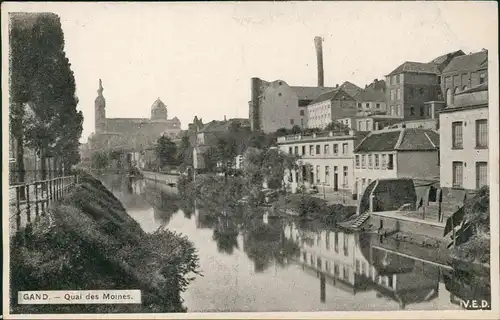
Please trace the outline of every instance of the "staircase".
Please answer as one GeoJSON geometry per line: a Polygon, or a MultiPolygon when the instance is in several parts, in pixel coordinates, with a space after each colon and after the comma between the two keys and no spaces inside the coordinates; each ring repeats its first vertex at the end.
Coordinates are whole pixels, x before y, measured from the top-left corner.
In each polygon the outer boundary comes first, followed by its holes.
{"type": "Polygon", "coordinates": [[[353,220],[347,221],[343,223],[339,224],[342,226],[348,229],[353,230],[359,230],[359,229],[364,222],[369,218],[370,214],[369,212],[366,212],[358,216],[353,220]]]}

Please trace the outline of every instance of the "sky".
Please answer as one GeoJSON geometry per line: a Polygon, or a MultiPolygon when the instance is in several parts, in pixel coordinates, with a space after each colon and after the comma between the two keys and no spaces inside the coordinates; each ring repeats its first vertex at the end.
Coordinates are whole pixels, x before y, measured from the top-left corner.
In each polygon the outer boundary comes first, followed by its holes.
{"type": "Polygon", "coordinates": [[[323,37],[325,86],[334,86],[348,80],[362,87],[376,79],[381,79],[405,61],[427,62],[440,55],[461,49],[466,53],[478,51],[484,48],[497,52],[497,2],[269,2],[179,3],[33,3],[12,5],[10,10],[54,12],[60,16],[65,38],[65,49],[75,75],[80,108],[84,116],[84,129],[81,142],[85,142],[94,129],[94,104],[100,78],[103,83],[107,117],[149,117],[151,104],[159,97],[168,106],[169,118],[178,117],[184,130],[196,115],[205,122],[235,117],[247,118],[251,76],[270,81],[279,79],[296,86],[315,86],[317,82],[316,56],[313,40],[315,36],[323,37]]]}

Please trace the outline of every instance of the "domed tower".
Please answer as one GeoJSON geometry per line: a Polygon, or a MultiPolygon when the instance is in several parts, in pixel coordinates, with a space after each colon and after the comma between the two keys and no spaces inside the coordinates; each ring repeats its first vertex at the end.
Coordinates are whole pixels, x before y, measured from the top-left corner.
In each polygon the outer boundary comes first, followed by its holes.
{"type": "Polygon", "coordinates": [[[106,121],[105,108],[106,104],[105,99],[103,96],[103,91],[102,82],[100,78],[99,81],[99,87],[97,91],[98,93],[97,99],[96,97],[95,102],[95,132],[98,133],[104,132],[106,129],[106,121]]]}
{"type": "Polygon", "coordinates": [[[151,109],[151,120],[166,120],[168,115],[168,113],[166,105],[159,98],[152,104],[151,109]]]}

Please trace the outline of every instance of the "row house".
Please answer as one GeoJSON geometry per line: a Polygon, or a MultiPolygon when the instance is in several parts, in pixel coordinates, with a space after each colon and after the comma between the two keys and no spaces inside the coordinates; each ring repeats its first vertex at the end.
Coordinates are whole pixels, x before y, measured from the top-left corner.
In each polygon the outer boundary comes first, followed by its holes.
{"type": "Polygon", "coordinates": [[[441,77],[442,92],[444,92],[446,96],[446,104],[451,106],[454,102],[454,96],[461,92],[465,91],[471,88],[476,87],[487,82],[488,78],[488,51],[484,49],[482,51],[465,55],[455,57],[443,71],[441,77]]]}
{"type": "Polygon", "coordinates": [[[354,174],[355,178],[354,191],[359,197],[367,186],[374,180],[378,179],[401,178],[415,178],[433,180],[439,176],[439,134],[432,130],[420,129],[397,128],[371,132],[358,146],[354,151],[355,157],[355,163],[354,174]]]}
{"type": "Polygon", "coordinates": [[[308,113],[308,120],[307,124],[308,128],[317,128],[324,129],[327,125],[341,117],[355,116],[356,112],[356,100],[340,87],[335,90],[325,93],[320,96],[307,107],[308,113]]]}
{"type": "Polygon", "coordinates": [[[353,150],[368,133],[350,130],[347,134],[343,132],[326,132],[309,135],[292,135],[278,138],[278,146],[281,151],[299,156],[299,170],[286,173],[293,192],[300,185],[308,186],[317,185],[323,185],[336,191],[341,190],[348,191],[352,191],[353,185],[353,165],[354,157],[353,150]]]}
{"type": "Polygon", "coordinates": [[[488,114],[488,84],[484,83],[464,91],[454,96],[453,103],[440,112],[440,143],[441,147],[440,156],[440,178],[442,187],[458,190],[473,190],[488,185],[488,160],[489,156],[488,145],[488,114]]]}

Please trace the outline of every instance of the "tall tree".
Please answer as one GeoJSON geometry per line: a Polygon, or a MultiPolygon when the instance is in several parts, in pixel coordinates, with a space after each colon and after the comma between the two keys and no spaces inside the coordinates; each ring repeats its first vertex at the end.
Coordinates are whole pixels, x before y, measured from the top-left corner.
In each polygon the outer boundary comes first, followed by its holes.
{"type": "Polygon", "coordinates": [[[194,165],[193,164],[193,149],[191,145],[190,140],[188,135],[186,135],[181,138],[181,142],[177,153],[177,161],[181,166],[181,171],[183,171],[186,167],[194,165]]]}
{"type": "Polygon", "coordinates": [[[167,165],[177,165],[177,147],[173,141],[169,137],[162,135],[157,141],[156,149],[155,150],[157,158],[159,162],[160,167],[163,167],[167,165]]]}

